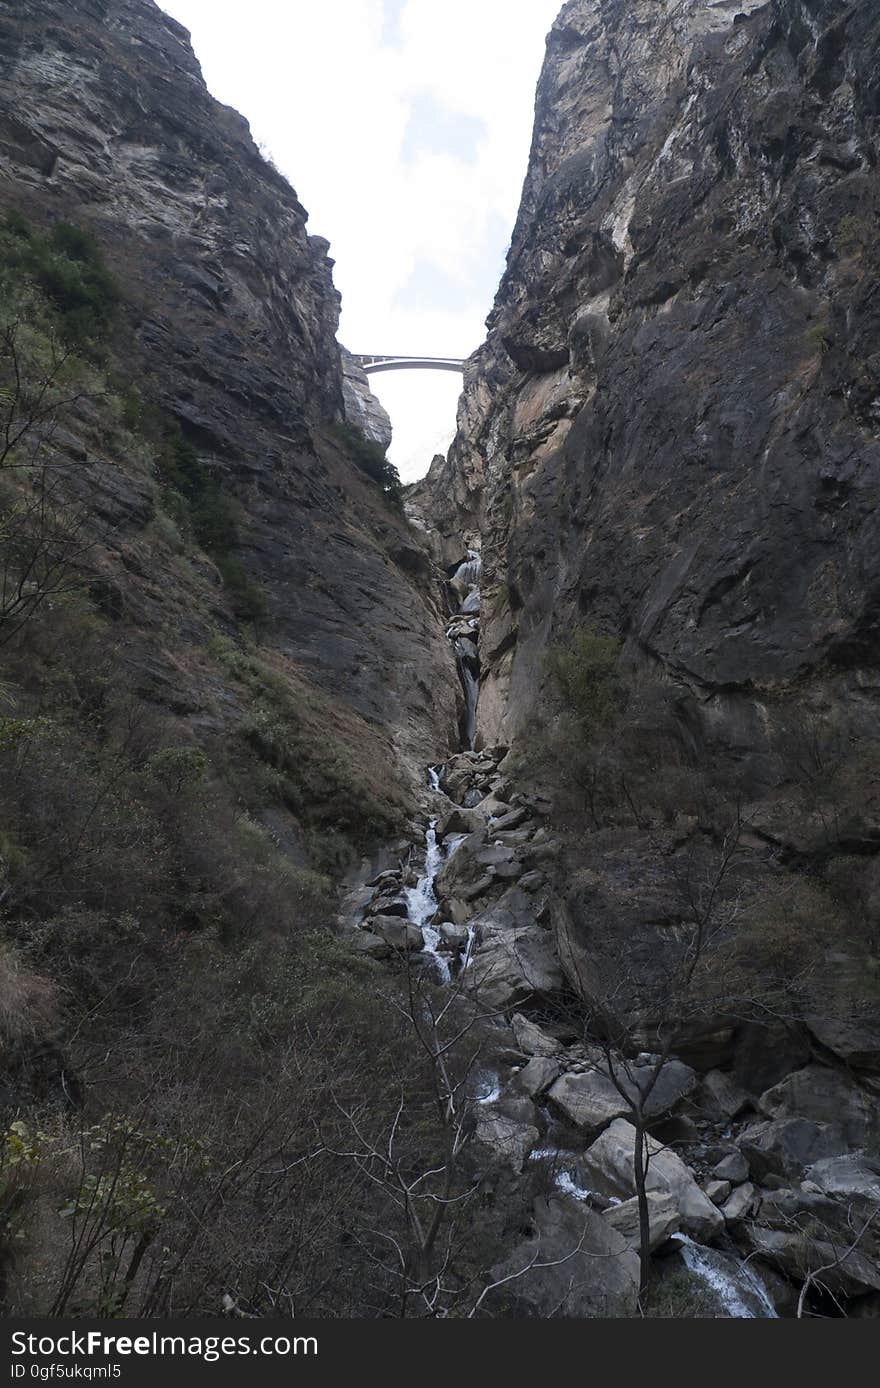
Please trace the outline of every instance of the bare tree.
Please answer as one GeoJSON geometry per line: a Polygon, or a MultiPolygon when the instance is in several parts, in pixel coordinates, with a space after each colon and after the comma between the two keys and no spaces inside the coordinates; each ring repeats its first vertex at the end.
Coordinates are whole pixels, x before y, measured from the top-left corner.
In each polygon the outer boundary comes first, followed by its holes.
{"type": "Polygon", "coordinates": [[[76,407],[103,394],[77,384],[76,357],[50,336],[47,356],[41,359],[27,348],[27,328],[21,319],[15,318],[0,326],[0,482],[4,494],[0,496],[0,646],[10,641],[46,599],[69,590],[75,580],[75,567],[92,543],[86,535],[87,510],[73,504],[65,483],[70,464],[60,462],[54,442],[58,430],[76,407]]]}

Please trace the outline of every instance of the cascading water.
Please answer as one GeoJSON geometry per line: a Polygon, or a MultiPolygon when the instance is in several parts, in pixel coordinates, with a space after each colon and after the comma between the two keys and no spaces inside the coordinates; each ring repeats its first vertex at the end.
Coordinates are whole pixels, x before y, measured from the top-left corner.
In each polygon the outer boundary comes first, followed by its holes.
{"type": "Polygon", "coordinates": [[[733,1259],[717,1251],[696,1243],[687,1236],[680,1233],[672,1236],[678,1244],[681,1258],[687,1268],[704,1282],[714,1292],[727,1314],[733,1318],[778,1318],[769,1294],[757,1275],[747,1262],[733,1259]]]}
{"type": "Polygon", "coordinates": [[[443,861],[443,855],[437,840],[436,827],[437,821],[432,819],[426,832],[426,855],[424,871],[414,887],[406,889],[405,894],[409,920],[420,928],[424,941],[424,952],[432,958],[440,978],[444,984],[450,981],[450,968],[448,962],[439,952],[440,932],[430,923],[438,910],[438,904],[434,889],[435,880],[443,861]]]}

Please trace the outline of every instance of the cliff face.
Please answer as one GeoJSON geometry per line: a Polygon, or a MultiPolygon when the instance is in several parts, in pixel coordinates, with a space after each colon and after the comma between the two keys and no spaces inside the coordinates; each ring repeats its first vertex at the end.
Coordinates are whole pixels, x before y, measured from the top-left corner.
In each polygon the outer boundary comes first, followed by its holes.
{"type": "Polygon", "coordinates": [[[668,5],[651,0],[571,0],[552,29],[537,98],[535,134],[519,217],[486,344],[469,365],[457,444],[431,481],[442,534],[468,523],[484,534],[483,684],[479,723],[487,743],[515,736],[541,699],[547,645],[584,621],[625,636],[628,659],[679,685],[698,736],[751,766],[750,791],[774,779],[771,730],[792,704],[841,711],[862,732],[875,718],[878,578],[878,395],[876,248],[879,18],[874,7],[835,0],[688,0],[668,5]]]}
{"type": "MultiPolygon", "coordinates": [[[[344,413],[342,369],[335,334],[339,308],[326,241],[307,233],[305,212],[288,183],[260,156],[243,118],[211,98],[185,31],[149,0],[4,0],[0,5],[0,199],[42,224],[60,216],[93,232],[122,287],[129,359],[124,364],[147,398],[178,423],[204,470],[221,480],[239,510],[240,560],[250,581],[262,585],[268,607],[267,643],[308,678],[393,742],[412,777],[455,727],[456,681],[436,612],[432,574],[401,521],[354,464],[348,448],[332,429],[344,413]]],[[[177,702],[198,712],[200,700],[175,661],[169,669],[153,649],[143,657],[154,685],[184,684],[174,692],[177,702]]]]}

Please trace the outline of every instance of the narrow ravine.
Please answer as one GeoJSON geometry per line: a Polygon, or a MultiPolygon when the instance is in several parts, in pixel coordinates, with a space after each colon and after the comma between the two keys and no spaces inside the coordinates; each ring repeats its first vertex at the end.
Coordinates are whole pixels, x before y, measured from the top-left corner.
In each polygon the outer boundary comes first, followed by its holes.
{"type": "MultiPolygon", "coordinates": [[[[633,1243],[633,1200],[607,1189],[606,1172],[589,1163],[589,1145],[560,1087],[593,1079],[600,1083],[593,1046],[570,1035],[558,1038],[535,1023],[530,1010],[543,994],[550,1000],[564,984],[553,945],[550,865],[557,850],[546,821],[549,804],[516,789],[505,767],[507,747],[476,748],[480,671],[480,553],[473,548],[449,571],[447,632],[464,692],[457,752],[426,768],[424,838],[411,844],[402,862],[371,879],[357,901],[357,947],[392,966],[401,959],[440,988],[455,987],[512,1020],[497,1019],[499,1048],[472,1077],[476,1141],[489,1151],[489,1164],[510,1164],[518,1175],[540,1172],[543,1188],[584,1218],[607,1220],[633,1243]]],[[[758,1275],[725,1235],[720,1248],[705,1245],[675,1222],[656,1253],[664,1270],[680,1269],[701,1286],[712,1314],[735,1318],[776,1317],[774,1305],[758,1275]]],[[[694,1182],[704,1224],[714,1208],[694,1182]]],[[[716,1215],[719,1234],[725,1221],[716,1215]]]]}

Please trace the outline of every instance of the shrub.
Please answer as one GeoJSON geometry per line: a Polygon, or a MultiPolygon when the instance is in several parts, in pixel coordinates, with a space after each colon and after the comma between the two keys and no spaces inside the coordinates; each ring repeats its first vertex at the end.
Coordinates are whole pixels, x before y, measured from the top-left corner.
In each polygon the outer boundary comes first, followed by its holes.
{"type": "Polygon", "coordinates": [[[54,308],[61,333],[69,345],[79,347],[96,343],[110,326],[120,295],[117,282],[105,265],[99,245],[90,233],[67,222],[58,221],[46,232],[38,231],[19,212],[8,213],[0,228],[0,269],[20,280],[25,277],[35,283],[54,308]]]}
{"type": "Polygon", "coordinates": [[[584,737],[588,741],[610,728],[621,710],[623,698],[617,671],[621,642],[616,638],[602,634],[592,627],[586,627],[576,632],[565,646],[554,646],[548,654],[548,664],[558,693],[567,711],[577,719],[584,737]]]}
{"type": "Polygon", "coordinates": [[[368,439],[355,427],[345,422],[335,425],[334,431],[338,441],[342,443],[355,465],[374,482],[378,484],[389,503],[399,508],[402,500],[402,486],[397,469],[386,456],[385,451],[380,445],[368,439]]]}

